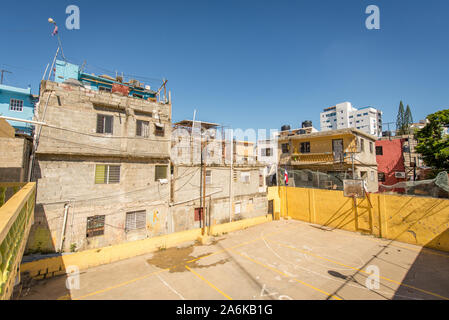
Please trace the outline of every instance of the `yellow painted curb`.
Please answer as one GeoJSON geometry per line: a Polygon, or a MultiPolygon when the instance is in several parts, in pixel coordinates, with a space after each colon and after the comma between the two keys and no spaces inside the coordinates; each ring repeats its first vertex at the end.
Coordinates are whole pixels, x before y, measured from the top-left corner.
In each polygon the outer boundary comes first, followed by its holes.
{"type": "MultiPolygon", "coordinates": [[[[194,241],[201,237],[201,229],[194,229],[151,238],[123,243],[116,245],[100,248],[87,250],[79,252],[25,263],[21,264],[20,269],[22,273],[27,272],[32,278],[39,279],[47,278],[66,273],[67,268],[73,270],[74,267],[81,271],[92,267],[130,258],[159,250],[161,248],[165,248],[172,247],[184,242],[194,241]]],[[[270,215],[242,220],[211,227],[211,234],[216,235],[243,229],[272,220],[270,215]]]]}

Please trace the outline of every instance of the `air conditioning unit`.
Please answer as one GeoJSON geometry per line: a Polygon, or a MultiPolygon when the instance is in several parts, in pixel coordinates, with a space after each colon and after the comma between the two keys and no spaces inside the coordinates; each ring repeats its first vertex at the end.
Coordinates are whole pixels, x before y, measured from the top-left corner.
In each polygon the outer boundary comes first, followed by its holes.
{"type": "Polygon", "coordinates": [[[406,177],[406,173],[404,172],[395,172],[395,178],[400,178],[405,179],[406,177]]]}

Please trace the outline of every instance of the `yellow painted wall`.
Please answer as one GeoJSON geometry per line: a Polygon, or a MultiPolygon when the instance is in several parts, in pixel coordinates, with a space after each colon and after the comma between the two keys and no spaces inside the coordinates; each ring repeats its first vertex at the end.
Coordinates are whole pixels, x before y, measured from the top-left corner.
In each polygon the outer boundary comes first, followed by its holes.
{"type": "Polygon", "coordinates": [[[354,135],[336,135],[334,136],[312,137],[301,139],[291,139],[292,146],[292,150],[295,154],[300,152],[300,144],[303,142],[310,142],[310,153],[322,153],[327,152],[332,153],[332,140],[339,139],[343,139],[343,145],[345,151],[349,151],[349,146],[353,151],[353,145],[355,137],[354,135]]]}
{"type": "Polygon", "coordinates": [[[362,232],[385,238],[442,250],[449,251],[449,200],[409,196],[402,196],[378,194],[370,194],[371,205],[367,198],[363,199],[357,199],[357,205],[355,206],[352,198],[343,197],[343,191],[337,191],[314,189],[286,187],[270,187],[268,191],[268,200],[274,199],[281,210],[281,216],[286,216],[299,220],[322,225],[327,227],[362,232]]]}

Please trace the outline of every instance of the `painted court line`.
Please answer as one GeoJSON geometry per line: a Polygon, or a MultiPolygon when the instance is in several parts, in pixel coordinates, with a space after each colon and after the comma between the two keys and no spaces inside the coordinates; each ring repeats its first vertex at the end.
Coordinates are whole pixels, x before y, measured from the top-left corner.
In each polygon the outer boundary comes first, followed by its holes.
{"type": "Polygon", "coordinates": [[[337,296],[331,294],[316,287],[305,282],[292,277],[288,275],[282,271],[275,268],[269,266],[259,261],[249,257],[235,250],[231,249],[229,251],[233,252],[247,259],[252,262],[270,270],[282,275],[285,277],[290,278],[299,283],[325,295],[334,299],[339,300],[343,300],[337,296]]]}
{"type": "MultiPolygon", "coordinates": [[[[344,264],[340,262],[327,258],[320,256],[320,255],[305,251],[283,243],[273,240],[267,239],[267,241],[279,244],[279,245],[296,251],[305,254],[318,258],[335,264],[361,272],[368,275],[372,274],[364,270],[344,264]]],[[[393,283],[400,285],[434,296],[442,299],[449,300],[449,298],[443,296],[423,289],[406,284],[388,278],[383,276],[379,276],[380,278],[393,283]]]]}
{"type": "Polygon", "coordinates": [[[202,280],[212,288],[228,299],[231,300],[232,300],[232,298],[221,290],[219,289],[214,285],[202,276],[190,268],[186,265],[185,264],[185,268],[195,275],[200,279],[202,280]]]}
{"type": "Polygon", "coordinates": [[[160,273],[168,271],[170,269],[162,269],[164,270],[160,270],[144,275],[144,276],[132,279],[125,282],[120,283],[116,285],[112,286],[99,290],[90,293],[79,297],[73,298],[71,299],[74,300],[79,300],[84,298],[102,293],[118,288],[137,281],[145,279],[154,275],[158,275],[160,273]]]}

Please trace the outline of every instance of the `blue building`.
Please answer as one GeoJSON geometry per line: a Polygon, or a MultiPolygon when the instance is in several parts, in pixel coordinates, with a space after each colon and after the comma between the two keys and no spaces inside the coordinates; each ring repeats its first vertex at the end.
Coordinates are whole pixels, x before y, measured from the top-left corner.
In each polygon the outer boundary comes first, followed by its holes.
{"type": "MultiPolygon", "coordinates": [[[[33,120],[34,111],[36,99],[31,93],[31,88],[24,89],[0,84],[0,115],[27,120],[33,120]]],[[[9,124],[14,127],[17,133],[24,133],[32,136],[34,126],[28,123],[8,120],[9,124]]]]}

